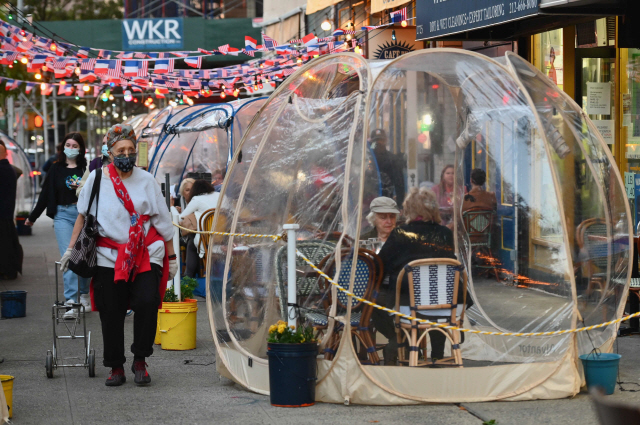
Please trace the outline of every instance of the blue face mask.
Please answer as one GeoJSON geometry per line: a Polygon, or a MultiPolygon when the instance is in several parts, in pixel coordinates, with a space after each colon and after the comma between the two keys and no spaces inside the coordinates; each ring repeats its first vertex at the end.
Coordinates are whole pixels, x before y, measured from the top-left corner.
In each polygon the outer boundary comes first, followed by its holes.
{"type": "Polygon", "coordinates": [[[79,149],[64,148],[64,152],[67,157],[67,158],[72,159],[76,158],[79,154],[79,149]]]}
{"type": "Polygon", "coordinates": [[[102,145],[101,151],[102,155],[103,156],[109,157],[108,156],[108,151],[109,153],[107,145],[102,145]]]}

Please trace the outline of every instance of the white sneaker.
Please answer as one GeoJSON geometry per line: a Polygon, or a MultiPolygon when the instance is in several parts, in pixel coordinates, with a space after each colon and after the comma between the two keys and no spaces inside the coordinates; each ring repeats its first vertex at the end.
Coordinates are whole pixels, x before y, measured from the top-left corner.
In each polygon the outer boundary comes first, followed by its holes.
{"type": "Polygon", "coordinates": [[[85,312],[90,312],[92,311],[91,306],[91,302],[90,295],[88,294],[81,294],[80,297],[80,304],[82,304],[85,308],[85,312]]]}
{"type": "Polygon", "coordinates": [[[78,317],[78,313],[76,309],[74,308],[72,308],[63,314],[63,319],[68,320],[73,320],[77,318],[78,317]]]}
{"type": "Polygon", "coordinates": [[[72,299],[67,299],[64,304],[66,306],[71,306],[76,302],[72,299]]]}

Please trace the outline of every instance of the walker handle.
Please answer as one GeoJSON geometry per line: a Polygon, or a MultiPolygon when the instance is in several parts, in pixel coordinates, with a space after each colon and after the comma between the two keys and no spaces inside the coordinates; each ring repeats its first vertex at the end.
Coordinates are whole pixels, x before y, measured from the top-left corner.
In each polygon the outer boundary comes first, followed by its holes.
{"type": "Polygon", "coordinates": [[[58,272],[60,265],[61,267],[61,263],[60,261],[56,261],[55,264],[56,265],[55,270],[55,287],[56,301],[56,305],[58,305],[60,304],[58,296],[58,272]]]}

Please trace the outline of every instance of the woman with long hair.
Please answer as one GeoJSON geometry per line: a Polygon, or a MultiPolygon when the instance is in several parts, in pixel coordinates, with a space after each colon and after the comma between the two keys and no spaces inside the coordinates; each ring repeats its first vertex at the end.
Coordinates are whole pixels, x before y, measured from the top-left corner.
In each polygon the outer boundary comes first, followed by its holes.
{"type": "MultiPolygon", "coordinates": [[[[88,165],[85,156],[86,149],[84,140],[81,134],[76,132],[65,135],[58,156],[57,161],[52,164],[43,183],[41,192],[35,207],[25,222],[27,226],[32,226],[46,208],[46,215],[54,220],[54,228],[59,249],[60,255],[63,256],[67,250],[78,214],[77,206],[78,198],[75,192],[88,165]]],[[[81,278],[68,269],[63,275],[64,285],[64,294],[67,305],[78,302],[85,306],[85,311],[91,311],[91,307],[89,295],[89,279],[81,278]],[[80,282],[80,293],[78,293],[78,278],[80,282]]],[[[64,315],[65,320],[77,317],[77,310],[70,309],[64,315]]]]}
{"type": "MultiPolygon", "coordinates": [[[[441,218],[441,223],[451,229],[453,222],[454,185],[454,167],[452,164],[448,164],[442,170],[439,183],[433,187],[433,192],[435,193],[441,218]]],[[[466,188],[459,191],[462,196],[466,192],[466,188]]]]}

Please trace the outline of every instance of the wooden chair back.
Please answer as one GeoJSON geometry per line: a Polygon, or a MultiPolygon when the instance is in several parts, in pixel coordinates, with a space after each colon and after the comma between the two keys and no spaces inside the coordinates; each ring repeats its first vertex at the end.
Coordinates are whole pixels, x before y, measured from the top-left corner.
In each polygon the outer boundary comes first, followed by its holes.
{"type": "MultiPolygon", "coordinates": [[[[201,216],[199,222],[199,230],[204,231],[211,231],[215,212],[215,208],[212,208],[205,211],[201,216]]],[[[205,259],[207,258],[210,236],[209,234],[200,234],[200,243],[204,247],[205,255],[205,259]]]]}
{"type": "MultiPolygon", "coordinates": [[[[400,294],[403,276],[407,273],[411,315],[415,316],[420,311],[424,311],[428,316],[429,310],[447,310],[450,317],[450,323],[461,323],[465,312],[467,289],[467,275],[459,261],[445,258],[418,259],[407,264],[399,273],[396,288],[396,312],[400,307],[400,294]],[[457,312],[459,291],[463,291],[462,311],[457,312]]],[[[397,322],[400,318],[396,316],[397,322]]]]}
{"type": "Polygon", "coordinates": [[[494,221],[495,211],[491,210],[487,210],[480,207],[474,207],[463,212],[462,214],[464,226],[473,245],[491,246],[491,242],[492,226],[494,221]]]}

